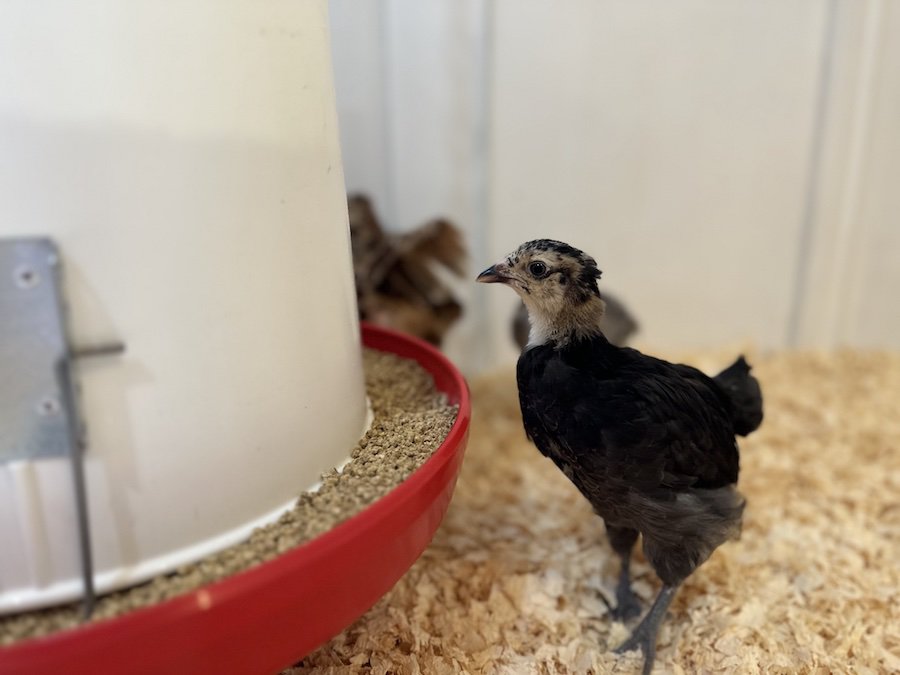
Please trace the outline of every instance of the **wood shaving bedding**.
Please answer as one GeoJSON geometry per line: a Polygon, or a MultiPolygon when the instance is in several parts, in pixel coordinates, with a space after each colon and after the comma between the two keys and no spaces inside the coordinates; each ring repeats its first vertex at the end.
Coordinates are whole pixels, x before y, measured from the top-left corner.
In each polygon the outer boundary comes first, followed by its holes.
{"type": "MultiPolygon", "coordinates": [[[[842,351],[834,354],[782,353],[750,358],[765,391],[766,419],[758,433],[742,441],[741,489],[748,499],[742,539],[722,546],[682,587],[661,630],[655,673],[897,673],[900,667],[900,354],[842,351]]],[[[432,545],[398,585],[358,622],[289,671],[289,675],[432,675],[463,673],[508,675],[634,673],[641,667],[638,654],[618,657],[608,651],[628,636],[630,627],[610,620],[600,594],[612,599],[618,567],[601,522],[564,476],[525,439],[520,422],[513,372],[507,371],[473,381],[474,422],[465,465],[451,508],[432,545]]],[[[638,553],[633,566],[635,589],[647,607],[660,583],[638,553]]],[[[731,362],[732,350],[687,360],[711,373],[731,362]]]]}

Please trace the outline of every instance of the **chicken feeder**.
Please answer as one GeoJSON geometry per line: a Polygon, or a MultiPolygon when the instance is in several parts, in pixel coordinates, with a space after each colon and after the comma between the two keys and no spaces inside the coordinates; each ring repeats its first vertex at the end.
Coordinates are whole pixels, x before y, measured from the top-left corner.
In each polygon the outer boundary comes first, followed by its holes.
{"type": "Polygon", "coordinates": [[[314,483],[321,471],[339,463],[364,431],[366,410],[329,52],[325,2],[190,1],[176,7],[147,0],[62,2],[46,7],[16,0],[4,3],[0,32],[0,351],[3,385],[0,401],[0,533],[0,613],[36,608],[81,596],[84,559],[69,446],[84,434],[84,505],[96,590],[102,592],[133,584],[241,540],[256,526],[277,517],[295,498],[298,485],[314,483]]]}
{"type": "MultiPolygon", "coordinates": [[[[12,0],[3,4],[0,26],[0,382],[0,616],[82,599],[89,614],[93,595],[133,585],[244,540],[255,527],[277,519],[324,470],[340,465],[367,427],[367,410],[329,52],[326,1],[191,0],[177,5],[140,0],[63,1],[48,7],[12,0]]],[[[94,660],[95,672],[176,672],[169,666],[232,644],[244,646],[238,664],[280,666],[339,630],[386,591],[421,552],[442,517],[459,465],[467,416],[461,413],[450,444],[398,489],[352,521],[269,563],[178,599],[108,621],[0,650],[0,672],[33,672],[94,660]],[[370,557],[369,580],[348,584],[346,596],[328,601],[320,586],[359,566],[359,542],[385,551],[370,557]],[[283,619],[288,596],[305,603],[284,626],[259,637],[255,633],[283,619]],[[130,651],[141,663],[130,670],[114,660],[130,651]],[[253,619],[242,640],[233,631],[253,619]]],[[[388,332],[367,329],[367,343],[419,359],[456,403],[465,398],[465,386],[455,369],[433,350],[388,332]]]]}
{"type": "Polygon", "coordinates": [[[55,675],[61,671],[123,675],[189,674],[207,672],[246,674],[273,673],[292,664],[344,628],[374,604],[402,576],[428,544],[446,512],[462,462],[471,412],[468,390],[463,377],[448,359],[426,342],[383,328],[363,325],[363,342],[369,347],[414,359],[433,376],[436,386],[460,409],[449,434],[431,458],[395,489],[353,517],[320,536],[268,562],[176,598],[114,618],[0,649],[0,671],[6,675],[55,675]]]}

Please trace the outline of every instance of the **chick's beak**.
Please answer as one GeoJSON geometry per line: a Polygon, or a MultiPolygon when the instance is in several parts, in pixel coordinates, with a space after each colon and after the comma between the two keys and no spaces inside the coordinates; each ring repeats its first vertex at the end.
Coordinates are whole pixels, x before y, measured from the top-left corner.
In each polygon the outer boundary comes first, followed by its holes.
{"type": "Polygon", "coordinates": [[[509,280],[508,274],[509,269],[507,265],[503,263],[498,263],[488,268],[478,275],[476,279],[477,282],[486,283],[504,283],[509,280]]]}

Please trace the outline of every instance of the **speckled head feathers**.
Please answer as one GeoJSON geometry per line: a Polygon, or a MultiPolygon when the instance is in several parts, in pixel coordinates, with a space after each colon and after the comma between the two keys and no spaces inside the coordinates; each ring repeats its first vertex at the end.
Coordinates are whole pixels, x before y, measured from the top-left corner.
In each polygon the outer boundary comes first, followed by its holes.
{"type": "Polygon", "coordinates": [[[584,337],[599,332],[599,319],[605,310],[597,283],[601,274],[594,259],[577,248],[560,241],[549,239],[539,239],[525,242],[500,262],[487,269],[478,277],[478,281],[489,283],[502,283],[511,287],[522,298],[528,311],[531,328],[529,344],[534,345],[552,341],[560,345],[574,337],[584,337]]]}
{"type": "Polygon", "coordinates": [[[575,301],[584,301],[591,295],[600,297],[598,281],[602,273],[598,268],[595,260],[581,250],[561,241],[549,239],[537,239],[522,243],[507,259],[507,264],[513,269],[523,260],[539,259],[548,265],[548,276],[554,272],[560,272],[560,283],[564,286],[571,282],[569,293],[575,301]]]}

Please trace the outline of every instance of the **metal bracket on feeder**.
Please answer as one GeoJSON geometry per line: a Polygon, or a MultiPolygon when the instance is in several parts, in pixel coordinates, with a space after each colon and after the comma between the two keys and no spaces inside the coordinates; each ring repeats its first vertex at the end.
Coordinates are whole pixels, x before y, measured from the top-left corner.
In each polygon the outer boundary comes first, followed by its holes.
{"type": "Polygon", "coordinates": [[[78,394],[72,371],[75,359],[122,352],[125,345],[118,343],[78,348],[71,345],[68,336],[65,304],[62,291],[59,253],[56,244],[48,238],[0,239],[0,403],[0,464],[55,458],[68,458],[72,468],[82,574],[84,585],[84,615],[90,616],[95,602],[93,568],[83,456],[86,447],[84,428],[78,409],[78,394]]]}

